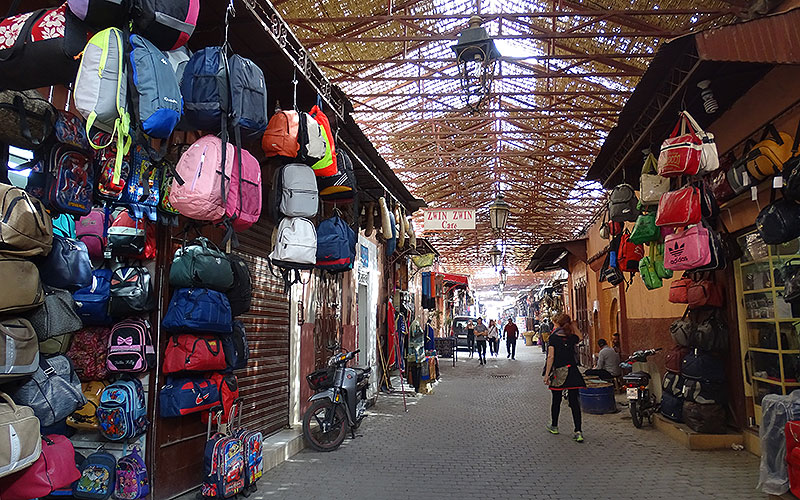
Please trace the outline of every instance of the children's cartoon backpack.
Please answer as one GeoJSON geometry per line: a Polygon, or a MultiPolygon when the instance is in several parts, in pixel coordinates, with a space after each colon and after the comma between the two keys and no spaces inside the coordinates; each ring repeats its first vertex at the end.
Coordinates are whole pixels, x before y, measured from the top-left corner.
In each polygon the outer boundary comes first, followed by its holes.
{"type": "Polygon", "coordinates": [[[160,163],[152,161],[146,149],[138,143],[132,150],[129,174],[120,201],[128,206],[135,219],[146,218],[153,222],[157,221],[156,209],[159,203],[160,163]]]}
{"type": "Polygon", "coordinates": [[[133,438],[145,432],[149,423],[146,416],[146,403],[142,385],[138,378],[120,380],[106,387],[101,396],[97,414],[100,425],[100,431],[103,437],[112,441],[120,441],[133,438]]]}
{"type": "Polygon", "coordinates": [[[102,450],[91,454],[80,465],[79,470],[81,474],[80,478],[73,486],[73,497],[77,499],[90,500],[105,500],[109,498],[114,491],[115,479],[115,473],[117,464],[114,456],[107,452],[102,450]]]}
{"type": "Polygon", "coordinates": [[[124,456],[117,462],[114,498],[121,500],[136,500],[146,497],[149,493],[149,479],[147,470],[144,461],[140,455],[138,449],[134,448],[132,452],[124,456]]]}

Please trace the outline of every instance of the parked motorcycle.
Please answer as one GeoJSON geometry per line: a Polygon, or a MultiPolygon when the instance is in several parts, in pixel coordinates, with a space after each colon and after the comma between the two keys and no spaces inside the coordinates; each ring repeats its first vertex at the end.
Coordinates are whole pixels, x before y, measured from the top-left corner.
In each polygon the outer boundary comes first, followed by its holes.
{"type": "MultiPolygon", "coordinates": [[[[623,376],[623,382],[627,390],[627,397],[629,401],[630,411],[632,417],[633,423],[636,428],[641,428],[645,419],[652,424],[653,415],[658,411],[660,406],[650,388],[651,377],[649,373],[642,371],[635,371],[623,376]]],[[[639,350],[630,355],[628,359],[619,365],[624,369],[632,369],[634,362],[647,363],[647,358],[662,350],[662,348],[639,350]]]]}
{"type": "MultiPolygon", "coordinates": [[[[352,352],[342,352],[335,354],[329,359],[327,368],[316,371],[306,376],[309,386],[316,392],[309,400],[312,404],[305,413],[303,419],[303,433],[306,440],[313,449],[324,452],[336,450],[343,443],[348,429],[355,438],[355,431],[361,423],[370,404],[366,397],[371,368],[349,368],[345,365],[361,351],[356,350],[352,352]]],[[[332,346],[329,350],[338,350],[339,346],[332,346]]]]}

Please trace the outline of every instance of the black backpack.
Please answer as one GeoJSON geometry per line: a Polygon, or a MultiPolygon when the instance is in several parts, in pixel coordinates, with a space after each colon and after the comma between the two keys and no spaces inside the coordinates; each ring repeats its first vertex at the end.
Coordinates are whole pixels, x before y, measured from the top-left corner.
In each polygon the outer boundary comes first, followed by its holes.
{"type": "Polygon", "coordinates": [[[317,180],[320,198],[325,201],[351,201],[355,199],[357,186],[355,174],[351,160],[344,150],[337,148],[337,159],[338,173],[328,177],[318,177],[317,180]]]}
{"type": "Polygon", "coordinates": [[[616,222],[636,222],[640,212],[637,207],[638,203],[638,199],[632,186],[628,184],[621,184],[612,189],[608,205],[609,220],[616,222]]]}
{"type": "Polygon", "coordinates": [[[246,261],[237,255],[229,254],[228,256],[233,272],[234,279],[232,287],[226,294],[231,307],[232,316],[238,316],[249,311],[251,307],[252,297],[252,283],[250,271],[246,261]]]}
{"type": "Polygon", "coordinates": [[[114,271],[112,275],[110,289],[109,314],[114,317],[124,317],[150,311],[155,308],[154,294],[152,292],[151,276],[146,267],[122,267],[114,271]]]}
{"type": "Polygon", "coordinates": [[[249,356],[249,347],[246,335],[246,331],[243,323],[237,320],[233,322],[233,330],[232,335],[221,336],[221,341],[226,361],[227,367],[223,373],[230,373],[236,370],[243,369],[247,367],[249,356]]]}

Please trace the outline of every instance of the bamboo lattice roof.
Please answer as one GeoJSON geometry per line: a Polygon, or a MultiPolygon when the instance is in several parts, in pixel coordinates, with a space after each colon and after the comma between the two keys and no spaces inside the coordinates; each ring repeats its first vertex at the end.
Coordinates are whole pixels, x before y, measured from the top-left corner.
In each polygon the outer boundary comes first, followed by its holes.
{"type": "Polygon", "coordinates": [[[431,207],[478,208],[478,230],[460,232],[426,232],[450,271],[469,273],[490,265],[487,251],[499,240],[489,229],[488,208],[499,188],[513,209],[505,233],[506,267],[512,275],[523,271],[533,251],[539,244],[577,237],[605,196],[600,185],[582,180],[618,114],[661,42],[684,33],[733,22],[742,5],[739,0],[663,0],[656,3],[645,0],[450,0],[339,0],[333,3],[305,0],[278,0],[273,2],[332,82],[341,87],[354,104],[356,120],[412,193],[426,200],[431,207]],[[456,63],[451,48],[472,14],[480,13],[501,54],[490,98],[477,113],[469,110],[462,99],[456,63]]]}

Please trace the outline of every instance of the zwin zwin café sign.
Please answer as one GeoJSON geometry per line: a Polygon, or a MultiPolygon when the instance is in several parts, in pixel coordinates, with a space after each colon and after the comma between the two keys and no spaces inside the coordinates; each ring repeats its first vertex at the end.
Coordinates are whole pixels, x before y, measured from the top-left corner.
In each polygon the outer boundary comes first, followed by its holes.
{"type": "Polygon", "coordinates": [[[424,230],[466,230],[475,229],[475,219],[476,209],[425,209],[424,212],[425,217],[424,230]]]}

